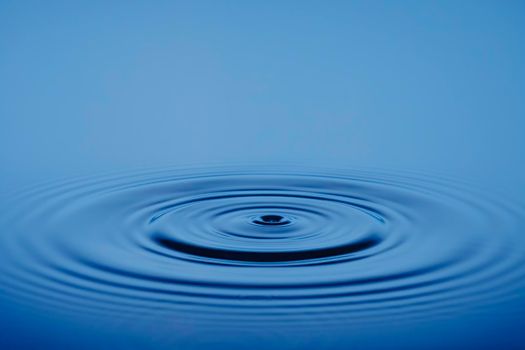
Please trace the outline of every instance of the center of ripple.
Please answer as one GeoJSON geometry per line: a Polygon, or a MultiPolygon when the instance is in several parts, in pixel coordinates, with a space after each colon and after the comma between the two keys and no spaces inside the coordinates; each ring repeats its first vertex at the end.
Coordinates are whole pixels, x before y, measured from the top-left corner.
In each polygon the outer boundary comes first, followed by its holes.
{"type": "Polygon", "coordinates": [[[269,215],[264,215],[256,217],[253,221],[253,223],[260,225],[269,226],[279,226],[286,225],[291,223],[291,220],[290,220],[283,216],[274,214],[267,214],[269,215]]]}

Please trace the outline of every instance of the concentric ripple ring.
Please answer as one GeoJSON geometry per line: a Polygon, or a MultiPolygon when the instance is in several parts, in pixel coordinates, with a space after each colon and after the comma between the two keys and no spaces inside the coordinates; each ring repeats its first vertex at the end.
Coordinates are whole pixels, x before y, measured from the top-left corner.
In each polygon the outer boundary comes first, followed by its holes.
{"type": "Polygon", "coordinates": [[[315,316],[319,322],[378,322],[397,318],[408,320],[489,307],[524,290],[525,248],[520,237],[525,215],[521,205],[451,180],[405,174],[365,171],[273,168],[267,167],[173,169],[79,179],[34,188],[11,199],[2,216],[3,232],[0,236],[0,278],[4,293],[15,301],[59,309],[63,312],[118,316],[162,310],[162,317],[181,320],[190,315],[194,319],[234,324],[301,322],[315,316]]]}

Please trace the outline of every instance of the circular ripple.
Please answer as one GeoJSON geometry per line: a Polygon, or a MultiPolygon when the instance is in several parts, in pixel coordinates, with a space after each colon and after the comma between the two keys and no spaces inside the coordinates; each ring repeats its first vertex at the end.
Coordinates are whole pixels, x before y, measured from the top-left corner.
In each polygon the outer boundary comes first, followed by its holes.
{"type": "Polygon", "coordinates": [[[523,208],[450,181],[371,172],[292,170],[260,168],[234,169],[217,169],[160,171],[73,181],[34,189],[13,199],[4,211],[3,232],[0,236],[0,279],[7,294],[19,301],[58,308],[64,311],[118,315],[153,313],[174,319],[194,318],[232,323],[305,321],[315,315],[317,321],[391,321],[393,317],[408,319],[427,318],[474,308],[480,309],[505,300],[524,290],[524,244],[519,232],[524,223],[523,208]]]}

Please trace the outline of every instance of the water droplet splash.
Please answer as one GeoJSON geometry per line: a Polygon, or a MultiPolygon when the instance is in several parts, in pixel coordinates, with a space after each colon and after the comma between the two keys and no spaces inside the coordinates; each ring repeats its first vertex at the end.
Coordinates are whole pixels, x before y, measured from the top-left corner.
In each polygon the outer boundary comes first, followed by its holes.
{"type": "Polygon", "coordinates": [[[283,216],[275,214],[265,214],[267,215],[263,215],[256,217],[253,221],[254,223],[259,225],[274,226],[280,226],[290,224],[291,222],[290,220],[283,216]]]}

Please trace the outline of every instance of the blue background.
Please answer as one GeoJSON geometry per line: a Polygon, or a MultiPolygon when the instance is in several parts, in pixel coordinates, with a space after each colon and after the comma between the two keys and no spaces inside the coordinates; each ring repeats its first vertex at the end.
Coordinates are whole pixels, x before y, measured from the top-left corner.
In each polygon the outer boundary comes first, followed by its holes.
{"type": "MultiPolygon", "coordinates": [[[[525,194],[525,2],[521,1],[65,1],[1,1],[0,11],[0,193],[10,193],[32,183],[69,176],[159,166],[260,162],[347,167],[378,167],[446,174],[476,182],[489,189],[520,197],[525,194]]],[[[11,328],[22,333],[42,326],[17,314],[20,320],[13,319],[11,328]]],[[[89,330],[80,327],[73,338],[89,336],[89,330]]],[[[59,341],[51,337],[50,344],[60,347],[59,341]]],[[[10,315],[6,308],[3,324],[10,315]]]]}
{"type": "Polygon", "coordinates": [[[328,1],[211,1],[41,2],[3,0],[0,4],[0,155],[3,182],[105,170],[162,165],[205,164],[212,162],[278,161],[343,166],[366,166],[437,171],[483,179],[503,176],[506,181],[524,187],[525,75],[525,4],[520,1],[328,1]]]}

